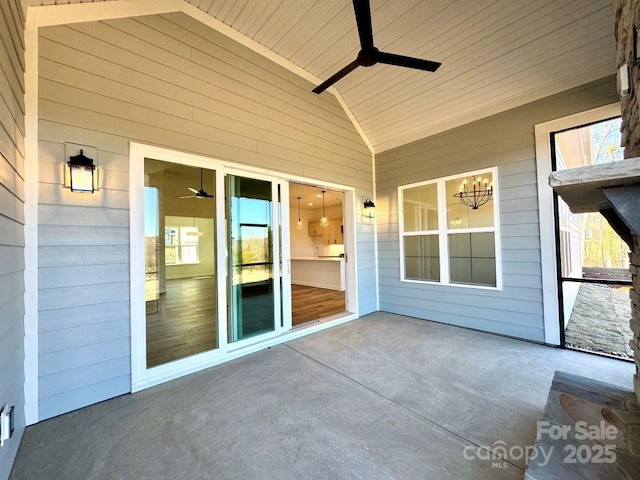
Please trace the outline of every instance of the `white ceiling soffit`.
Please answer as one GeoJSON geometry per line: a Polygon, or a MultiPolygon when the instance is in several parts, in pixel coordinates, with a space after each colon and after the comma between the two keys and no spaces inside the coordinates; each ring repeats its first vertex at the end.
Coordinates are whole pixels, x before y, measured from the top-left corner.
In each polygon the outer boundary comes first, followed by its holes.
{"type": "MultiPolygon", "coordinates": [[[[336,84],[335,88],[377,153],[615,73],[615,45],[612,0],[479,0],[371,0],[374,43],[380,50],[442,62],[440,69],[433,73],[382,65],[366,68],[360,67],[336,84]]],[[[324,80],[355,59],[360,47],[351,0],[184,0],[314,76],[324,80]]],[[[29,0],[32,5],[79,3],[86,0],[29,0]]]]}

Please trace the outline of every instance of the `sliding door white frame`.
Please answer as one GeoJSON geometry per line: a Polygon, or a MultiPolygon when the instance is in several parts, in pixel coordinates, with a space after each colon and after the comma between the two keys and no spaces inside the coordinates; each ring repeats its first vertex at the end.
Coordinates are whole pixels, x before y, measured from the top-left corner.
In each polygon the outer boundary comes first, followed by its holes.
{"type": "Polygon", "coordinates": [[[131,391],[135,392],[253,352],[351,320],[358,317],[357,294],[357,263],[355,247],[355,196],[353,188],[317,181],[235,164],[202,156],[130,142],[130,280],[131,312],[131,391]],[[216,172],[216,226],[217,232],[216,253],[217,261],[216,274],[218,321],[218,348],[154,367],[146,368],[146,323],[144,267],[144,162],[145,158],[209,169],[216,172]],[[304,329],[291,330],[291,306],[288,181],[321,184],[345,193],[344,215],[345,219],[345,247],[348,258],[347,267],[347,278],[348,314],[338,319],[317,324],[304,329]],[[281,203],[273,202],[274,234],[274,274],[276,301],[274,331],[232,343],[227,343],[227,312],[226,291],[227,259],[225,202],[218,200],[224,197],[224,178],[228,174],[271,181],[275,199],[279,184],[281,203]],[[282,259],[278,248],[280,240],[276,225],[282,225],[282,259]],[[282,275],[282,293],[280,287],[278,275],[282,275]],[[280,273],[275,275],[279,267],[280,273]]]}

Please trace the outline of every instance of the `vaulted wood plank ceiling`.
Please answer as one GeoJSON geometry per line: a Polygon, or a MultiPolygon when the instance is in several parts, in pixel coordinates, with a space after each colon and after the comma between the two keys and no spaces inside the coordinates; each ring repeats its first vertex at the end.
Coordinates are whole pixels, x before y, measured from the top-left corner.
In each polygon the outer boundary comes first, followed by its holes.
{"type": "MultiPolygon", "coordinates": [[[[375,45],[381,50],[438,61],[444,65],[436,72],[431,73],[378,64],[369,68],[358,68],[335,85],[376,151],[382,151],[587,82],[615,73],[615,51],[613,9],[611,0],[371,0],[372,20],[375,45]]],[[[351,0],[184,0],[322,80],[326,79],[355,58],[360,49],[351,0]]],[[[31,5],[44,5],[87,2],[87,0],[28,0],[31,5]]]]}

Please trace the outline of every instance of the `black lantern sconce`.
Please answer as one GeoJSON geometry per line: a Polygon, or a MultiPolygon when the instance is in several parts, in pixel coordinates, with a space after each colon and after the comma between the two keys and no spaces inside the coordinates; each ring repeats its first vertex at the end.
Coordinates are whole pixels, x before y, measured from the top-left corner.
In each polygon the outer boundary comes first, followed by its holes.
{"type": "Polygon", "coordinates": [[[375,216],[376,207],[374,202],[368,197],[364,197],[363,206],[363,214],[362,214],[364,218],[374,218],[375,216]]]}
{"type": "Polygon", "coordinates": [[[96,167],[93,162],[93,159],[86,157],[81,149],[79,155],[69,157],[69,160],[66,165],[65,174],[65,187],[70,188],[72,192],[93,193],[96,189],[96,184],[97,178],[96,171],[96,167]]]}

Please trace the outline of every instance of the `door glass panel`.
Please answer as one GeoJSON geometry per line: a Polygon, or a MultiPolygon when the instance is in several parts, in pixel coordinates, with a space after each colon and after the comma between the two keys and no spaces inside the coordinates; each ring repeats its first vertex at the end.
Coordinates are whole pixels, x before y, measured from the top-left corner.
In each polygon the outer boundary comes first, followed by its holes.
{"type": "Polygon", "coordinates": [[[229,303],[228,329],[230,343],[263,333],[274,331],[275,327],[274,309],[275,305],[274,282],[272,196],[272,182],[229,175],[227,175],[227,203],[229,267],[229,303]]]}
{"type": "Polygon", "coordinates": [[[218,348],[215,241],[216,233],[214,220],[215,204],[215,171],[208,170],[145,158],[145,194],[144,199],[145,233],[145,285],[147,368],[153,367],[193,355],[218,348]]]}

